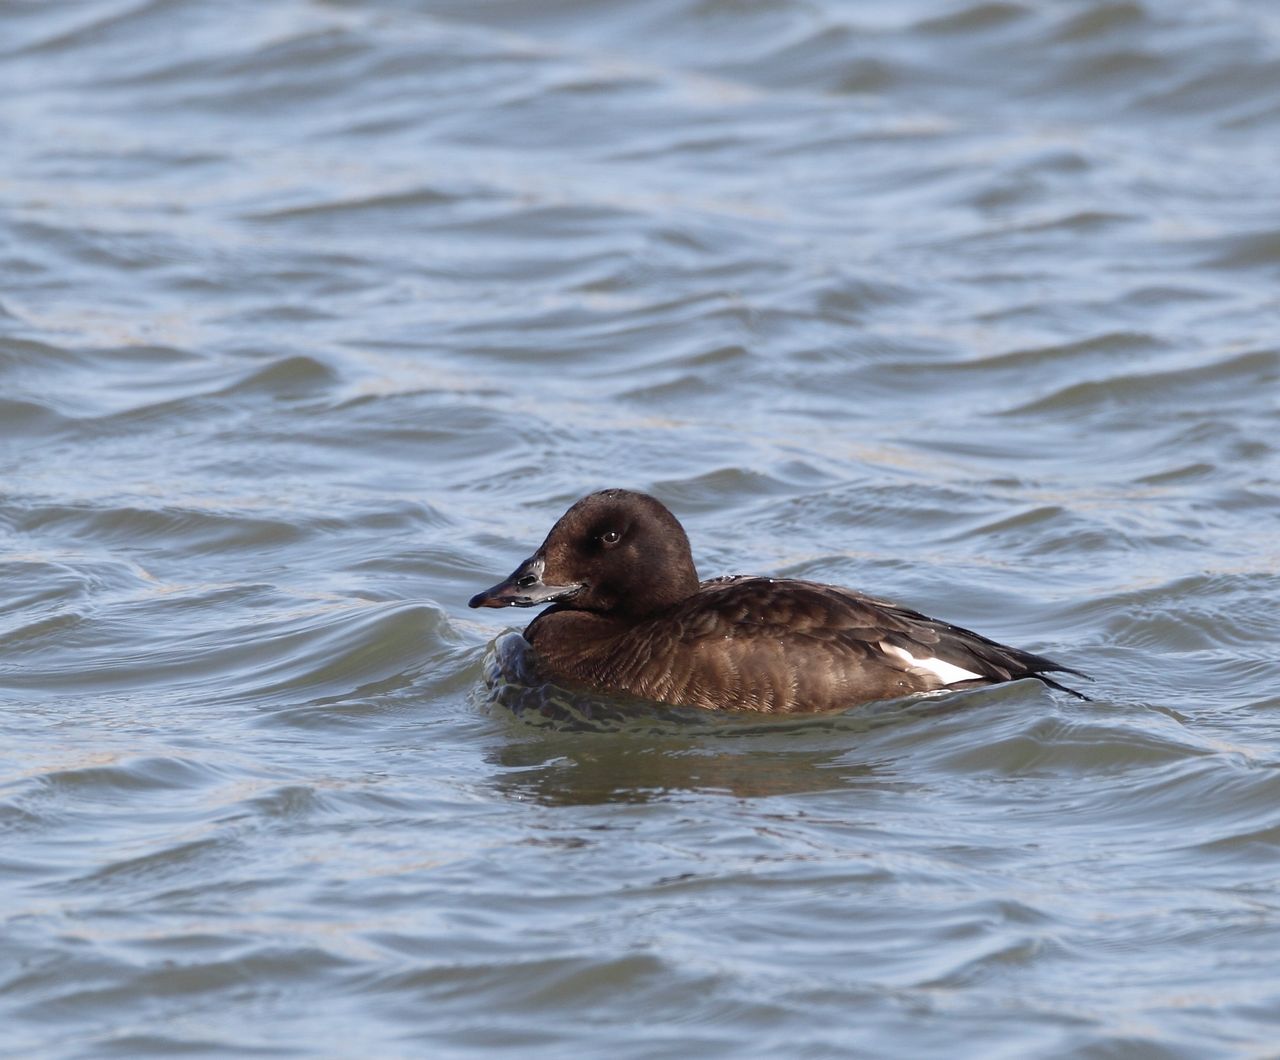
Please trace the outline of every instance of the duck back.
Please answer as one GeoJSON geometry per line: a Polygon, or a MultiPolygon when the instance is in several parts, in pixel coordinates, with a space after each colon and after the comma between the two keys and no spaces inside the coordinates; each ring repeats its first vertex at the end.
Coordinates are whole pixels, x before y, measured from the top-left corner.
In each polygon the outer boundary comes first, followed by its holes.
{"type": "Polygon", "coordinates": [[[846,589],[799,580],[733,576],[704,582],[694,593],[662,613],[636,622],[584,611],[554,608],[536,618],[524,634],[559,680],[670,703],[711,709],[779,713],[840,710],[857,704],[945,688],[963,688],[1032,676],[1061,689],[1043,673],[1065,669],[1049,659],[998,644],[973,632],[846,589]]]}

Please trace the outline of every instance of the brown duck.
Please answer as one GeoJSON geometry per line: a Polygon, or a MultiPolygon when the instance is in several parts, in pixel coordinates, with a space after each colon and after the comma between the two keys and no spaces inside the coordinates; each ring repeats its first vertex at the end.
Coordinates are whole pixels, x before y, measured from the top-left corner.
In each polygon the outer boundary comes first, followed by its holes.
{"type": "Polygon", "coordinates": [[[788,713],[829,711],[921,692],[968,688],[1030,678],[1083,699],[1088,698],[1046,676],[1049,671],[1087,676],[1046,658],[999,644],[971,631],[844,588],[793,579],[738,576],[699,582],[686,533],[671,512],[654,497],[612,488],[583,497],[559,519],[539,549],[504,581],[470,599],[471,608],[550,605],[523,632],[555,680],[591,689],[712,710],[788,713]]]}

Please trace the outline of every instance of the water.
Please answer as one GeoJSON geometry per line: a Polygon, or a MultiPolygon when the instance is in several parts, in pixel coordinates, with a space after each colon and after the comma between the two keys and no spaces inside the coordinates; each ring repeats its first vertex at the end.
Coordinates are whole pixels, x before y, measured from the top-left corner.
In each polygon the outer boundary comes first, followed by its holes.
{"type": "Polygon", "coordinates": [[[1001,1056],[1274,1057],[1280,1037],[1280,618],[1280,345],[1280,20],[1271,2],[615,0],[202,3],[190,0],[0,4],[0,568],[0,1051],[12,1056],[1001,1056]],[[1026,683],[800,722],[720,721],[570,702],[531,712],[526,689],[486,684],[494,639],[522,613],[470,613],[466,599],[513,568],[577,495],[611,484],[655,492],[687,523],[701,572],[799,575],[879,593],[1093,673],[1092,705],[1026,683]]]}

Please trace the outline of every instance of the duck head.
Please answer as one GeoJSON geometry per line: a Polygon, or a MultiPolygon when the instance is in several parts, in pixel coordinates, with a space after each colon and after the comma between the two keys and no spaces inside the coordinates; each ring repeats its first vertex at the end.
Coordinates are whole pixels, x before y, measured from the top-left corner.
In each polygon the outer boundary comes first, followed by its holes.
{"type": "Polygon", "coordinates": [[[654,497],[626,490],[610,489],[581,498],[559,519],[539,549],[503,581],[471,598],[469,607],[528,607],[554,603],[560,608],[639,617],[664,610],[698,590],[699,583],[686,533],[671,512],[654,497]]]}

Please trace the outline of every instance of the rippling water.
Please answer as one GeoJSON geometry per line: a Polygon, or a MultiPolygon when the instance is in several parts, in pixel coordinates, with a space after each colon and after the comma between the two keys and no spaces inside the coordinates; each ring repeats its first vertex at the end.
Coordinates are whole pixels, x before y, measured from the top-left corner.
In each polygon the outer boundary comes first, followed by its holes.
{"type": "Polygon", "coordinates": [[[890,5],[836,0],[314,0],[71,0],[0,5],[0,569],[0,916],[0,1049],[5,1055],[556,1056],[1272,1056],[1280,1039],[1280,460],[1280,16],[1271,0],[908,0],[890,5]],[[1092,705],[1025,683],[796,722],[720,720],[567,701],[545,711],[496,675],[506,613],[477,615],[464,602],[526,555],[572,498],[608,484],[655,492],[687,523],[701,571],[799,575],[876,592],[1092,672],[1092,705]]]}

